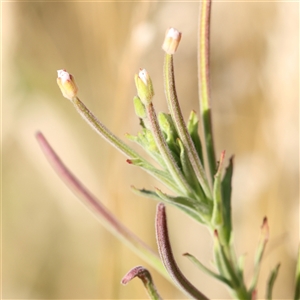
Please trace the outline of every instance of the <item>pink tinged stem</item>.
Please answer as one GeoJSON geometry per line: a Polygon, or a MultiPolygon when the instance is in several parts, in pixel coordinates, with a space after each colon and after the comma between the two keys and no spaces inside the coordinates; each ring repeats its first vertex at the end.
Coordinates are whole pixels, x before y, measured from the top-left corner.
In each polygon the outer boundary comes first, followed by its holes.
{"type": "Polygon", "coordinates": [[[128,229],[108,210],[105,207],[94,195],[90,193],[84,185],[74,176],[64,164],[52,148],[42,133],[40,131],[35,135],[41,148],[49,162],[58,175],[73,192],[82,202],[85,206],[89,208],[105,227],[119,239],[124,242],[143,259],[151,265],[169,280],[169,277],[164,268],[157,254],[147,245],[128,229]]]}
{"type": "Polygon", "coordinates": [[[167,225],[167,221],[165,209],[165,204],[159,203],[157,207],[156,220],[156,235],[160,256],[162,260],[164,265],[171,277],[184,293],[196,299],[207,300],[209,299],[193,286],[182,273],[177,265],[175,260],[173,254],[170,243],[167,225]]]}
{"type": "Polygon", "coordinates": [[[156,300],[160,300],[162,299],[158,293],[155,286],[150,273],[147,269],[141,266],[137,266],[130,270],[123,278],[121,282],[124,286],[125,285],[129,282],[136,277],[140,278],[143,283],[146,290],[150,298],[151,299],[156,300]]]}

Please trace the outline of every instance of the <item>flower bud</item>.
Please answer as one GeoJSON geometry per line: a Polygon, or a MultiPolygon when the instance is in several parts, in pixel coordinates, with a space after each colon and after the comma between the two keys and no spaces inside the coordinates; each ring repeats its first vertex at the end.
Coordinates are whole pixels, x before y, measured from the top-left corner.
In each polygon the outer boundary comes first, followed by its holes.
{"type": "Polygon", "coordinates": [[[73,76],[64,70],[58,70],[57,72],[58,74],[57,83],[64,97],[70,100],[76,96],[77,94],[78,89],[73,76]]]}
{"type": "Polygon", "coordinates": [[[166,32],[164,43],[163,42],[162,48],[167,54],[171,55],[175,53],[177,49],[181,39],[181,35],[182,35],[179,31],[174,28],[169,28],[166,32]]]}
{"type": "Polygon", "coordinates": [[[149,75],[145,69],[140,69],[139,74],[137,75],[135,75],[135,82],[137,90],[138,95],[144,105],[146,106],[150,104],[154,95],[154,92],[151,79],[149,75]]]}

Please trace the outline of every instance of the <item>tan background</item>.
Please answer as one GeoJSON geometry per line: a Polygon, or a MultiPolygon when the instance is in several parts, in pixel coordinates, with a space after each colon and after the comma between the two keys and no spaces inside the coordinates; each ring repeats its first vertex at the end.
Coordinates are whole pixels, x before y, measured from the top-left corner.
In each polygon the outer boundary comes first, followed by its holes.
{"type": "MultiPolygon", "coordinates": [[[[141,299],[146,297],[141,283],[137,279],[125,287],[119,283],[123,275],[135,265],[147,265],[132,253],[101,226],[64,185],[51,169],[41,152],[34,137],[36,131],[40,129],[73,172],[135,233],[155,249],[154,218],[156,202],[135,196],[130,189],[130,185],[149,188],[159,185],[140,170],[125,163],[124,157],[101,139],[84,123],[67,100],[63,98],[56,84],[56,70],[64,68],[75,76],[79,87],[79,96],[92,111],[118,136],[138,132],[138,120],[134,115],[132,99],[135,94],[133,77],[140,67],[146,68],[152,77],[156,93],[155,102],[157,110],[166,110],[162,81],[163,54],[161,46],[166,28],[174,26],[183,32],[182,42],[175,58],[176,78],[179,97],[186,117],[191,109],[198,111],[196,65],[196,48],[198,3],[152,2],[96,2],[92,3],[76,2],[4,2],[2,6],[3,27],[2,68],[3,81],[2,100],[2,253],[3,299],[141,299]]],[[[293,281],[299,237],[298,223],[299,207],[299,119],[298,100],[299,82],[299,4],[282,2],[257,3],[241,2],[221,2],[213,4],[212,19],[212,78],[213,117],[217,153],[226,148],[228,156],[235,154],[235,165],[233,199],[233,216],[237,254],[246,254],[246,280],[251,279],[253,256],[262,219],[267,214],[271,230],[271,236],[263,263],[258,295],[262,299],[265,294],[265,283],[270,270],[280,261],[281,267],[274,294],[276,299],[291,299],[293,291],[293,281]]],[[[198,270],[180,254],[187,252],[192,253],[208,266],[212,256],[212,241],[206,230],[170,206],[168,210],[171,238],[176,258],[184,273],[209,297],[227,299],[229,295],[224,287],[198,270]]],[[[152,269],[153,277],[164,299],[176,299],[185,297],[152,269]]]]}

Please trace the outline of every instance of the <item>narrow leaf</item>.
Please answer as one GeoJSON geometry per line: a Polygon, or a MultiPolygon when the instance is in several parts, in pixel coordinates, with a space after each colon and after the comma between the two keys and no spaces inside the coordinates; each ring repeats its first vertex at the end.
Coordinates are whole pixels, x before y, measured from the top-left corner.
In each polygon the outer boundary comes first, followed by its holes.
{"type": "Polygon", "coordinates": [[[228,244],[230,241],[232,229],[231,210],[231,198],[232,186],[233,164],[233,157],[231,157],[229,161],[229,166],[226,168],[224,177],[221,183],[222,198],[223,204],[222,210],[223,214],[223,220],[224,224],[223,233],[225,240],[228,244]]]}
{"type": "MultiPolygon", "coordinates": [[[[272,297],[273,287],[279,271],[280,265],[281,264],[277,264],[277,266],[272,271],[268,280],[267,287],[267,292],[266,299],[271,300],[272,300],[272,297]]],[[[299,298],[295,298],[295,300],[300,298],[298,297],[299,298]]]]}
{"type": "Polygon", "coordinates": [[[229,280],[222,276],[212,271],[205,266],[196,258],[192,255],[188,253],[184,253],[186,254],[182,254],[185,256],[197,266],[197,267],[210,276],[213,277],[218,280],[224,283],[230,287],[231,289],[232,287],[231,283],[229,280]]]}

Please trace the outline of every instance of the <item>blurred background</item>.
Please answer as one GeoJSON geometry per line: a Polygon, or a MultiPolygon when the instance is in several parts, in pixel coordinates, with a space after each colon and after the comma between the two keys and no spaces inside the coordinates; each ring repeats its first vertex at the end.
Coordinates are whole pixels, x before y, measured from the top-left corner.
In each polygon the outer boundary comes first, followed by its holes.
{"type": "MultiPolygon", "coordinates": [[[[162,78],[163,53],[161,46],[166,29],[171,26],[183,32],[182,41],[175,58],[175,69],[178,95],[186,119],[192,109],[199,112],[197,90],[197,41],[198,3],[154,2],[2,2],[2,143],[2,298],[7,299],[145,299],[146,295],[140,281],[136,279],[126,286],[120,285],[120,280],[129,269],[137,265],[148,267],[164,299],[185,299],[182,294],[107,231],[80,203],[50,168],[35,139],[35,132],[41,130],[64,162],[103,203],[127,226],[156,250],[154,223],[156,202],[141,198],[132,193],[130,186],[149,189],[160,185],[141,170],[126,163],[125,158],[98,136],[78,115],[69,101],[63,98],[56,84],[57,69],[65,69],[75,76],[79,89],[79,97],[103,123],[122,139],[125,133],[136,134],[139,128],[131,100],[136,93],[133,77],[140,67],[146,68],[152,78],[156,95],[154,101],[157,111],[166,111],[162,78]]],[[[299,237],[299,3],[273,2],[215,2],[212,7],[211,68],[213,121],[217,153],[225,149],[228,157],[235,154],[235,166],[233,182],[233,215],[236,250],[239,255],[246,254],[246,281],[251,279],[254,255],[260,232],[260,227],[264,216],[268,217],[270,228],[270,238],[263,261],[258,294],[259,299],[264,297],[266,281],[271,271],[279,261],[281,265],[274,292],[275,299],[292,299],[295,268],[299,237]]],[[[194,267],[181,253],[191,252],[209,267],[212,259],[212,241],[206,229],[171,207],[167,208],[172,247],[176,258],[185,275],[211,299],[230,299],[229,294],[223,286],[194,267]]]]}

